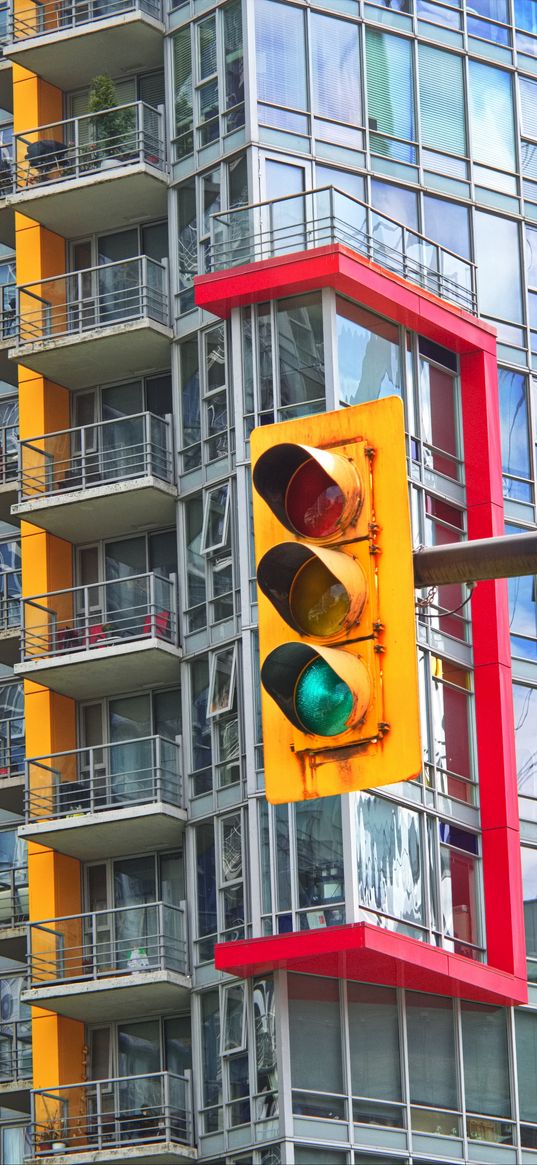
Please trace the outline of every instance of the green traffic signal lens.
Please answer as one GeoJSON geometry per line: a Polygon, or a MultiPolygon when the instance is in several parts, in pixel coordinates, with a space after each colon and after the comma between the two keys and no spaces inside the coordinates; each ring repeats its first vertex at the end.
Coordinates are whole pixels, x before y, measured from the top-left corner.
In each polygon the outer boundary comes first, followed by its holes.
{"type": "Polygon", "coordinates": [[[321,657],[316,657],[304,668],[297,682],[294,695],[294,700],[296,712],[306,731],[322,736],[334,736],[346,731],[353,706],[353,696],[350,688],[321,657]]]}

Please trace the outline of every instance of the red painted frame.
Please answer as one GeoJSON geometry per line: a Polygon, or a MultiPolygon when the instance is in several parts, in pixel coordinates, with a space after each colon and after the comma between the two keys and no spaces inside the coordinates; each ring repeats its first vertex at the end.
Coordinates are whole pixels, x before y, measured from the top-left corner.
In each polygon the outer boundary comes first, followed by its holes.
{"type": "MultiPolygon", "coordinates": [[[[527,1003],[526,965],[507,591],[505,580],[478,583],[472,599],[476,715],[487,949],[487,963],[477,963],[465,957],[365,923],[223,943],[215,947],[215,965],[220,970],[243,977],[279,968],[406,986],[410,988],[500,1004],[527,1003]]],[[[503,533],[504,519],[495,331],[489,325],[339,244],[282,256],[195,278],[196,304],[224,318],[234,307],[331,287],[356,302],[458,353],[460,361],[468,531],[469,539],[503,533]]]]}

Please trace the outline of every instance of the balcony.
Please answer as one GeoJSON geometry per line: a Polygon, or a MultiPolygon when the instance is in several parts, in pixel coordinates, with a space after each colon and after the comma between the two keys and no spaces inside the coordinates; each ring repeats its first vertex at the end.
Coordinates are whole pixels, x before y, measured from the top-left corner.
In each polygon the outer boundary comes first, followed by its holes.
{"type": "Polygon", "coordinates": [[[26,958],[26,925],[29,915],[28,865],[20,865],[15,867],[3,868],[0,872],[0,957],[23,962],[26,958]]]}
{"type": "Polygon", "coordinates": [[[114,77],[162,67],[164,26],[161,0],[70,0],[60,3],[55,0],[36,0],[14,12],[4,55],[66,92],[85,86],[98,74],[106,73],[114,77]]]}
{"type": "Polygon", "coordinates": [[[124,691],[177,682],[181,652],[178,646],[177,627],[176,579],[149,573],[116,580],[75,587],[23,600],[22,662],[14,667],[16,673],[77,700],[99,697],[124,691]]]}
{"type": "Polygon", "coordinates": [[[20,836],[85,861],[176,847],[186,819],[180,744],[157,736],[61,753],[27,760],[28,784],[27,788],[26,825],[20,829],[20,836]]]}
{"type": "Polygon", "coordinates": [[[19,502],[12,512],[39,527],[70,541],[80,543],[113,537],[124,532],[163,527],[174,523],[177,491],[174,481],[172,421],[146,412],[82,427],[47,434],[21,442],[19,502]]]}
{"type": "Polygon", "coordinates": [[[68,239],[96,233],[106,224],[107,230],[117,229],[133,222],[158,219],[166,214],[167,192],[163,114],[141,101],[109,110],[53,123],[16,135],[14,145],[13,191],[6,202],[49,229],[68,239]]]}
{"type": "Polygon", "coordinates": [[[185,904],[173,906],[158,902],[41,921],[30,925],[29,988],[21,996],[26,1004],[37,1005],[85,1022],[103,1022],[149,1014],[155,1011],[171,1013],[188,1003],[190,987],[185,904]]]}
{"type": "Polygon", "coordinates": [[[72,389],[88,387],[102,382],[142,375],[169,367],[171,331],[169,324],[168,278],[165,266],[145,256],[65,274],[18,287],[18,314],[14,328],[15,346],[8,355],[48,379],[72,389]]]}
{"type": "Polygon", "coordinates": [[[180,1076],[169,1071],[68,1085],[33,1092],[33,1154],[38,1160],[83,1165],[87,1162],[116,1163],[123,1165],[128,1161],[146,1164],[174,1165],[198,1157],[193,1145],[192,1097],[190,1073],[180,1076]],[[55,1142],[66,1147],[62,1150],[51,1148],[55,1142]]]}
{"type": "MultiPolygon", "coordinates": [[[[259,204],[240,207],[212,215],[211,242],[207,269],[210,273],[197,284],[195,303],[210,310],[221,298],[215,294],[221,283],[217,273],[261,261],[339,244],[442,299],[471,313],[477,314],[476,270],[474,264],[359,200],[333,187],[324,187],[298,195],[293,195],[259,204]]],[[[250,277],[249,303],[257,299],[250,277]]]]}

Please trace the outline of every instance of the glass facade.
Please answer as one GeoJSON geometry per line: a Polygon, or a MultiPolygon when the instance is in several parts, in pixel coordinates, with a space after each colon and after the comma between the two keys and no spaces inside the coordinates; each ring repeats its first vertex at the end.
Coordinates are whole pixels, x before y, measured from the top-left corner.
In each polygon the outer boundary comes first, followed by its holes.
{"type": "MultiPolygon", "coordinates": [[[[478,313],[497,330],[499,435],[506,533],[536,528],[537,397],[537,3],[533,0],[223,0],[171,0],[162,14],[148,2],[84,7],[76,0],[71,11],[29,22],[6,12],[6,59],[24,67],[54,93],[56,122],[13,146],[11,85],[0,130],[1,316],[6,352],[15,336],[12,187],[26,221],[60,241],[49,303],[44,272],[28,268],[27,242],[17,225],[17,260],[27,283],[40,281],[48,364],[0,357],[0,704],[0,1079],[0,1165],[58,1152],[66,1161],[140,1159],[184,1160],[184,1146],[212,1165],[526,1165],[537,1158],[537,778],[534,771],[537,694],[537,613],[534,576],[509,580],[509,626],[529,1003],[517,1008],[409,988],[370,969],[363,980],[270,964],[248,979],[230,978],[214,969],[215,945],[298,934],[307,939],[365,922],[384,938],[418,941],[426,954],[483,968],[492,956],[486,922],[481,788],[489,775],[479,770],[471,590],[460,582],[417,593],[417,637],[423,749],[422,771],[414,780],[346,796],[269,806],[264,790],[250,449],[253,428],[397,395],[404,405],[413,542],[425,548],[464,540],[469,527],[460,361],[454,350],[326,285],[269,298],[257,293],[220,319],[196,306],[194,276],[329,245],[334,222],[347,245],[399,279],[425,269],[434,296],[475,268],[478,313]],[[17,654],[20,594],[50,621],[50,591],[65,593],[40,641],[59,655],[40,690],[51,730],[38,736],[34,688],[24,696],[17,654]],[[114,121],[106,150],[95,127],[94,81],[108,68],[115,83],[114,105],[150,109],[138,174],[130,123],[114,121]],[[34,1099],[29,1005],[56,1012],[61,1083],[43,1067],[43,1020],[33,1013],[34,1099]],[[114,41],[118,14],[133,10],[144,52],[114,41]],[[21,399],[21,501],[11,483],[17,438],[17,364],[21,399]],[[38,863],[50,862],[55,887],[46,910],[38,863]],[[85,63],[85,25],[102,45],[85,63]],[[59,304],[68,323],[60,344],[53,320],[59,304]],[[45,548],[40,559],[28,548],[36,530],[45,548]],[[66,127],[77,122],[74,159],[66,127]],[[25,39],[45,45],[24,57],[25,39]]],[[[26,112],[15,92],[15,124],[25,124],[26,112]]],[[[511,725],[508,683],[503,714],[511,725]]]]}

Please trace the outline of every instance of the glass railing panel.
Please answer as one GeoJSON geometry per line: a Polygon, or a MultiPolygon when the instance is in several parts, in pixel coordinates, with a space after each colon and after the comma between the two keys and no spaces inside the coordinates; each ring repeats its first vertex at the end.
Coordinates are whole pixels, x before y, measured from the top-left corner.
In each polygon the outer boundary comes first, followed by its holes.
{"type": "Polygon", "coordinates": [[[50,1154],[53,1144],[63,1143],[68,1153],[124,1147],[132,1149],[138,1144],[175,1141],[182,1144],[192,1144],[192,1109],[190,1072],[181,1077],[165,1071],[75,1084],[51,1090],[35,1091],[32,1095],[33,1123],[33,1150],[38,1155],[50,1154]]]}
{"type": "Polygon", "coordinates": [[[110,646],[122,641],[150,637],[177,643],[177,623],[175,577],[165,578],[155,574],[145,574],[38,596],[24,600],[23,659],[28,661],[110,646]]]}
{"type": "Polygon", "coordinates": [[[474,313],[477,309],[475,265],[462,256],[456,255],[351,195],[332,187],[318,189],[254,205],[219,212],[211,216],[211,243],[208,253],[208,270],[219,270],[285,253],[289,253],[338,242],[393,272],[474,313]]]}
{"type": "Polygon", "coordinates": [[[132,740],[27,760],[27,821],[36,821],[95,813],[130,805],[161,801],[178,807],[182,806],[181,748],[177,742],[158,737],[132,740]]]}
{"type": "Polygon", "coordinates": [[[162,7],[158,0],[74,0],[60,5],[54,0],[39,1],[15,12],[12,19],[12,26],[7,33],[7,40],[17,41],[69,31],[76,31],[78,27],[97,21],[102,22],[129,12],[145,13],[157,20],[162,20],[162,7]]]}
{"type": "Polygon", "coordinates": [[[14,135],[13,185],[17,192],[53,183],[81,179],[104,170],[144,162],[164,170],[165,158],[162,117],[159,111],[141,102],[136,102],[49,124],[14,135]]]}
{"type": "Polygon", "coordinates": [[[31,500],[37,496],[52,495],[65,491],[76,491],[138,477],[152,475],[168,482],[173,479],[171,424],[169,420],[145,412],[78,428],[42,435],[20,443],[20,500],[31,500]]]}
{"type": "Polygon", "coordinates": [[[188,955],[185,934],[184,908],[157,903],[146,903],[34,923],[30,927],[30,979],[34,987],[57,983],[67,984],[71,981],[96,980],[120,974],[167,970],[182,974],[187,973],[188,955]]]}
{"type": "Polygon", "coordinates": [[[168,323],[167,273],[165,266],[143,255],[121,262],[108,263],[22,286],[18,288],[19,312],[15,331],[19,344],[40,343],[146,317],[164,324],[168,323]]]}

